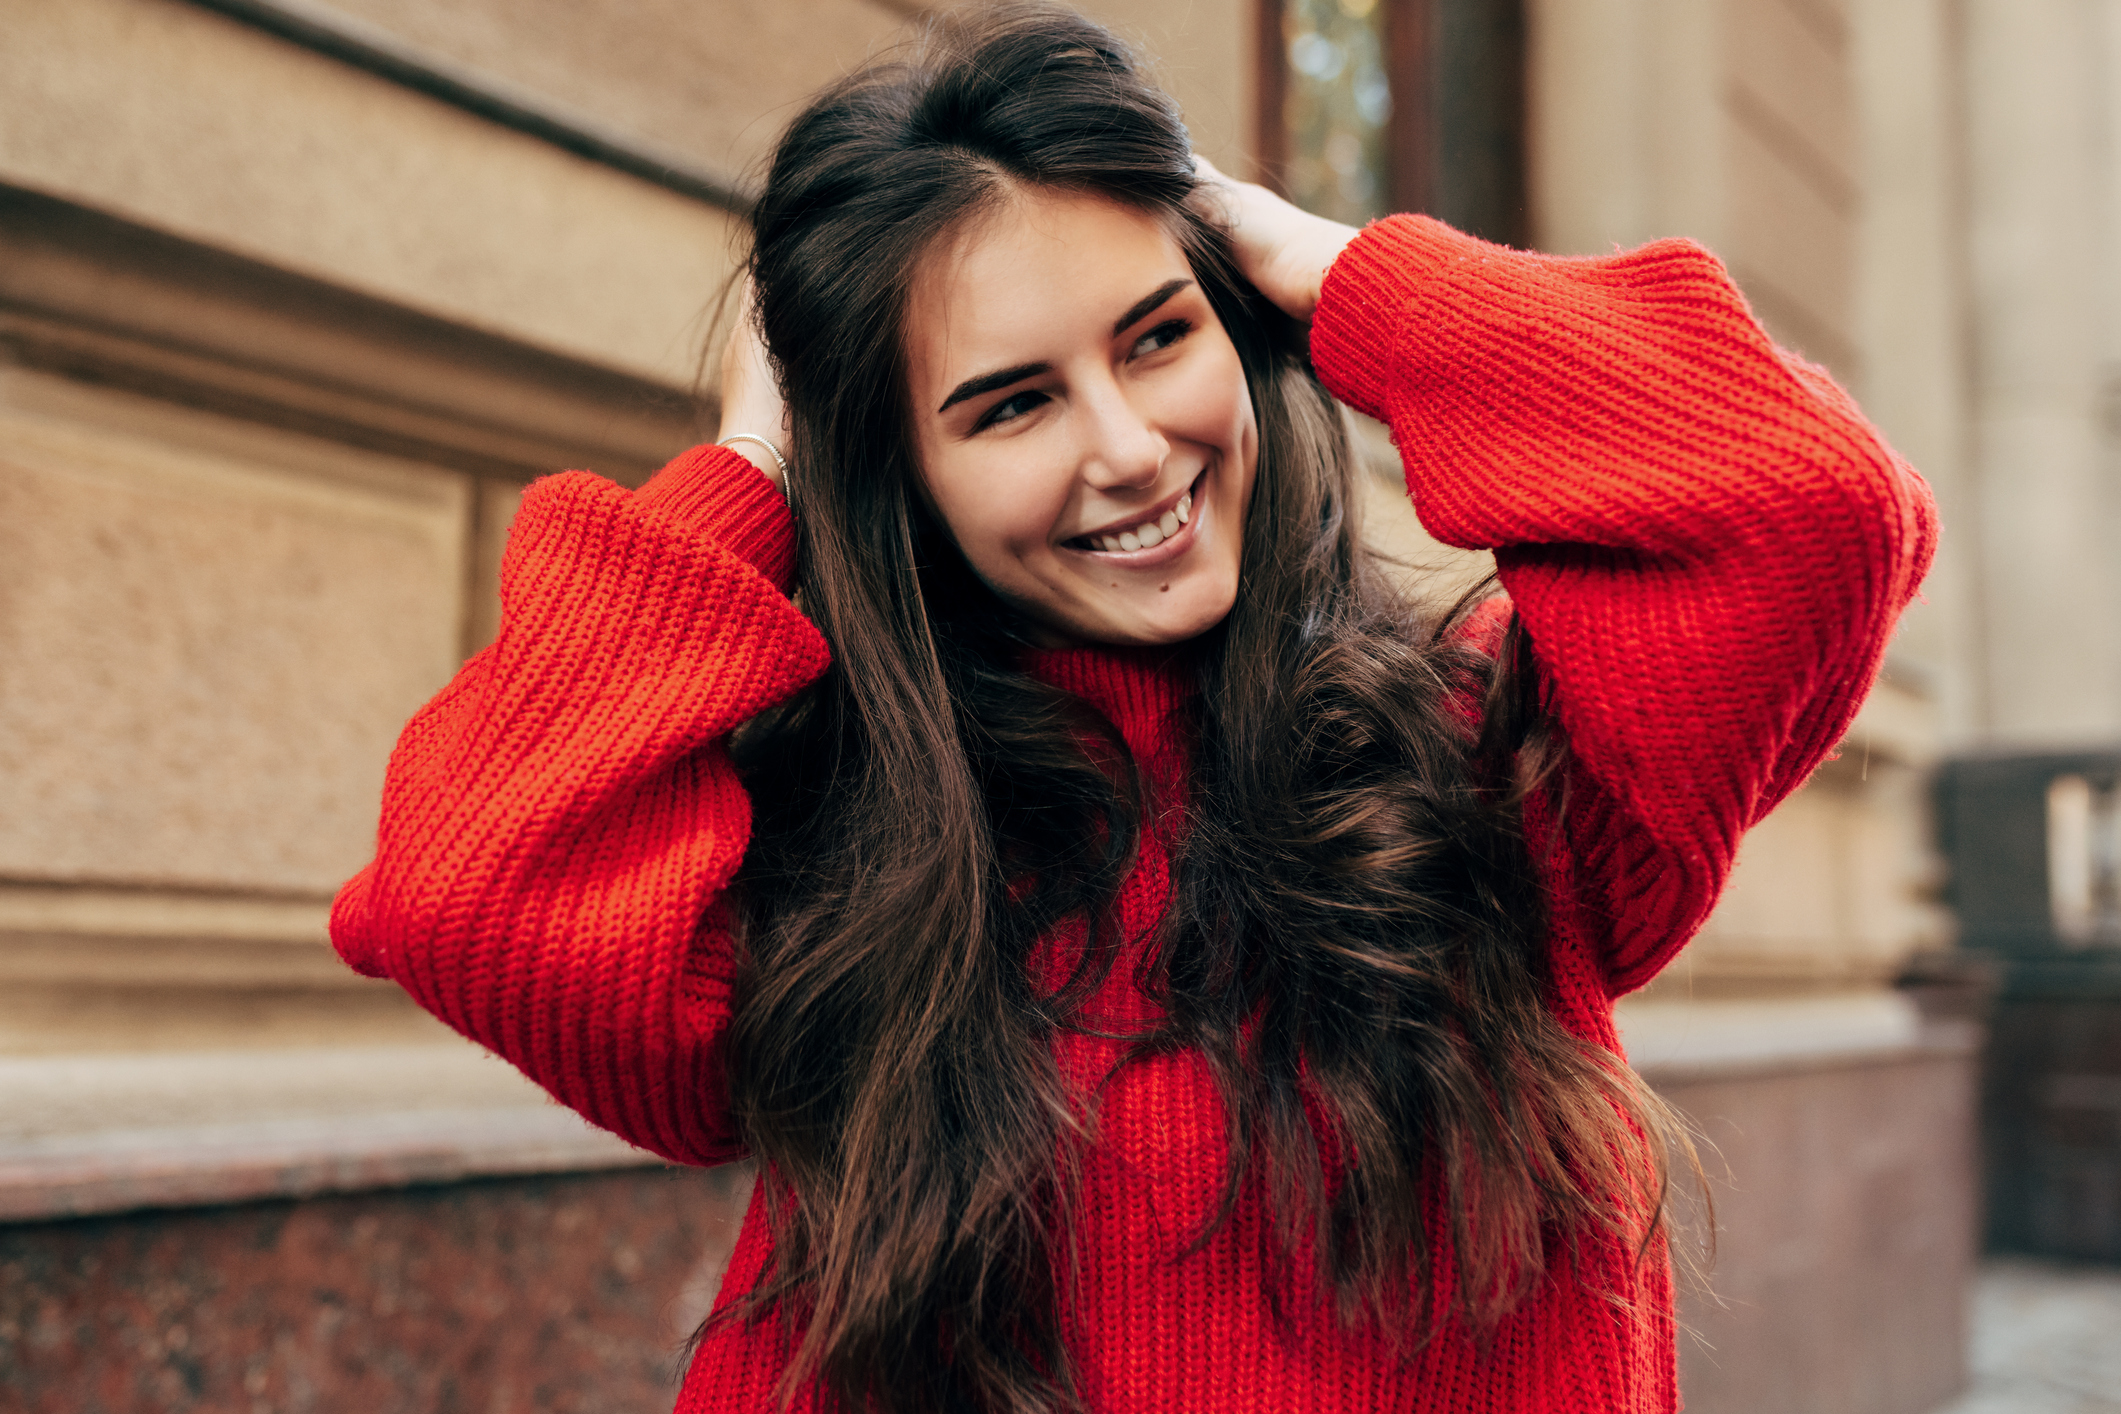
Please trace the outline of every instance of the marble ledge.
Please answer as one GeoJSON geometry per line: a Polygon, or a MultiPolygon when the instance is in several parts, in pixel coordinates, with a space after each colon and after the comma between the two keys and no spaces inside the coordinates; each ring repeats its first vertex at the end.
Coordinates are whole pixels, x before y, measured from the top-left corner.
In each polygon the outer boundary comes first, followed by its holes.
{"type": "MultiPolygon", "coordinates": [[[[585,1123],[504,1063],[465,1042],[443,1044],[346,1046],[212,1052],[0,1057],[0,1222],[29,1222],[151,1208],[190,1207],[452,1182],[483,1177],[604,1171],[657,1165],[661,1160],[585,1123]]],[[[1971,1055],[1980,1047],[1980,1028],[1926,1023],[1905,997],[1887,991],[1779,999],[1623,1001],[1617,1013],[1632,1062],[1656,1085],[1758,1077],[1971,1055]]]]}
{"type": "Polygon", "coordinates": [[[1752,1077],[1977,1054],[1983,1042],[1984,1030],[1976,1023],[1925,1019],[1909,997],[1895,991],[1869,990],[1819,996],[1694,1000],[1669,999],[1621,1000],[1615,1014],[1624,1049],[1635,1068],[1655,1084],[1752,1077]]]}
{"type": "Polygon", "coordinates": [[[466,1044],[175,1054],[0,1057],[0,1222],[30,1222],[156,1208],[195,1207],[441,1183],[486,1177],[595,1172],[663,1163],[555,1104],[512,1069],[466,1044]]]}

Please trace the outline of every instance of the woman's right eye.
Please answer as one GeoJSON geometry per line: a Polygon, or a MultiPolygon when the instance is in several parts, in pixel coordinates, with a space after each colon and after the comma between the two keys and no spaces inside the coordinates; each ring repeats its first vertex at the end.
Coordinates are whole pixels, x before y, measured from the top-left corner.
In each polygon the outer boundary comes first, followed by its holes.
{"type": "Polygon", "coordinates": [[[1047,400],[1047,394],[1033,390],[1026,390],[1000,402],[986,412],[975,427],[975,431],[1009,421],[1033,411],[1047,400]]]}

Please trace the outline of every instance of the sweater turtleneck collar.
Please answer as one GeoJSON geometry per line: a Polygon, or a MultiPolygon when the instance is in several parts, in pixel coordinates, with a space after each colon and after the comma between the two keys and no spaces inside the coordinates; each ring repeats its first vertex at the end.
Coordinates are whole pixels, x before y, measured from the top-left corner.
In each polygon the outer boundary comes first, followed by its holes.
{"type": "Polygon", "coordinates": [[[1189,645],[1147,647],[1094,645],[1032,651],[1023,662],[1035,678],[1083,699],[1116,727],[1135,759],[1159,786],[1174,785],[1183,774],[1190,733],[1182,713],[1199,693],[1195,654],[1189,645]]]}

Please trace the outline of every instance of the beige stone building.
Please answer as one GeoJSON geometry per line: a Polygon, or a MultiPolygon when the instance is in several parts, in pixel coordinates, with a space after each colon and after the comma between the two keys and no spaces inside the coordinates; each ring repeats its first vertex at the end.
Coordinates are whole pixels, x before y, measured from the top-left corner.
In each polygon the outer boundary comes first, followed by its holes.
{"type": "MultiPolygon", "coordinates": [[[[87,1355],[31,1340],[39,1311],[99,1310],[117,1283],[145,1294],[124,1347],[150,1385],[190,1360],[207,1387],[278,1409],[298,1386],[447,1406],[428,1369],[386,1378],[354,1357],[402,1347],[529,1408],[483,1365],[530,1310],[595,1326],[510,1253],[537,1246],[623,1317],[603,1355],[520,1353],[591,1373],[581,1408],[659,1407],[655,1365],[609,1349],[669,1351],[712,1287],[733,1176],[671,1179],[332,957],[323,932],[331,891],[366,860],[384,762],[399,725],[492,632],[496,559],[521,485],[564,466],[636,482],[713,421],[695,395],[715,307],[742,242],[742,192],[792,104],[896,35],[916,7],[884,0],[643,0],[605,7],[551,0],[0,0],[0,1171],[0,1320],[0,1391],[59,1410],[87,1355]],[[275,1234],[307,1216],[400,1263],[341,1281],[361,1318],[328,1340],[174,1281],[182,1256],[300,1302],[315,1263],[275,1234]],[[503,1271],[514,1284],[431,1344],[442,1271],[503,1271]],[[55,1255],[122,1251],[92,1280],[55,1255]]],[[[1204,154],[1356,211],[1415,206],[1554,252],[1593,252],[1681,233],[1719,250],[1777,336],[1831,367],[1937,488],[1950,527],[1944,555],[1844,753],[1749,838],[1727,902],[1669,975],[1623,1011],[1634,1057],[1721,1145],[1724,1308],[1697,1299],[1685,1374],[1691,1408],[1923,1412],[1961,1380],[1960,1289],[1972,1244],[1972,1041],[1925,1024],[1891,983],[1912,953],[1950,941],[1928,838],[1924,774],[1941,751],[1991,740],[2121,737],[2121,604],[2111,582],[2114,293],[2098,259],[2121,201],[2106,134],[2121,9],[2044,0],[1147,0],[1087,6],[1156,53],[1204,154]]],[[[1381,477],[1379,532],[1407,543],[1420,531],[1381,477]]]]}

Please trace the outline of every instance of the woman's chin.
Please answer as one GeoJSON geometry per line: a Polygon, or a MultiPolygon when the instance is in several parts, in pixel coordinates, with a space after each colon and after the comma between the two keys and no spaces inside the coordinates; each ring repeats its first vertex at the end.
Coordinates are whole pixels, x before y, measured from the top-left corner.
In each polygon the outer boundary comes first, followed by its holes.
{"type": "Polygon", "coordinates": [[[1235,601],[1235,582],[1227,586],[1174,584],[1142,594],[1122,596],[1107,594],[1069,614],[1065,623],[1053,623],[1053,627],[1076,643],[1147,647],[1178,644],[1194,639],[1216,627],[1229,613],[1235,601]]]}

